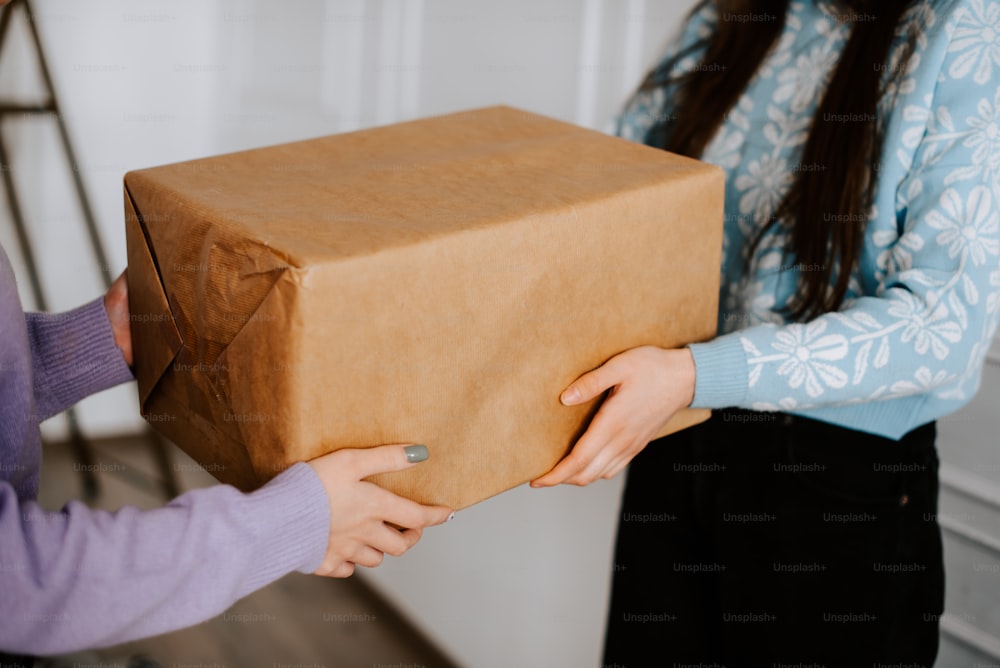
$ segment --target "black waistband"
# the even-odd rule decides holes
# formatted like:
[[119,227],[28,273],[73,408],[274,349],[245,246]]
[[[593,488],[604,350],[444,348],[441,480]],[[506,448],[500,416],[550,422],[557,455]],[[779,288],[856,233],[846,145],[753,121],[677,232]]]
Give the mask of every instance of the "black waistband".
[[936,422],[932,421],[919,426],[908,432],[898,439],[891,439],[868,432],[826,422],[812,418],[783,412],[758,411],[732,407],[712,411],[712,417],[706,424],[706,428],[719,428],[726,425],[751,426],[758,426],[762,428],[790,428],[801,427],[817,433],[848,438],[894,442],[902,444],[915,443],[923,444],[933,440],[936,430]]

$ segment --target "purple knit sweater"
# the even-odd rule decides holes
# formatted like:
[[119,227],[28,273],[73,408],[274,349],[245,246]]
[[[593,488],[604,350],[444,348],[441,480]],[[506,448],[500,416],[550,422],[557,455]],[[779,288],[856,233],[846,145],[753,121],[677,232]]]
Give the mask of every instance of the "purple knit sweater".
[[162,508],[144,512],[128,506],[114,513],[94,510],[73,501],[57,512],[45,511],[36,504],[41,456],[39,423],[87,396],[133,378],[113,340],[111,328],[101,299],[64,314],[23,314],[9,260],[0,247],[0,651],[46,655],[115,644],[192,625],[221,613],[238,599],[294,570],[313,572],[325,555],[330,520],[328,502],[322,484],[309,465],[297,464],[251,495],[223,485],[187,493]]

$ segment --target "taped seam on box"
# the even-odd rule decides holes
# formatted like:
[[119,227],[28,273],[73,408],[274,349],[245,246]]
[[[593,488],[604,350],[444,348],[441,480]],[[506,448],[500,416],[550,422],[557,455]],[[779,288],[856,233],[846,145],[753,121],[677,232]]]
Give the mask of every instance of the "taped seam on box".
[[137,205],[134,197],[129,190],[127,183],[124,183],[124,191],[127,201],[129,211],[125,212],[128,219],[128,213],[133,214],[135,222],[136,221],[145,241],[145,246],[149,255],[158,280],[160,285],[160,290],[165,294],[165,289],[162,283],[162,276],[158,261],[149,235],[148,230]]
[[135,353],[135,365],[140,405],[144,410],[150,396],[184,345],[175,322],[151,245],[150,238],[131,194],[125,186],[125,217],[128,252],[128,268],[130,325]]

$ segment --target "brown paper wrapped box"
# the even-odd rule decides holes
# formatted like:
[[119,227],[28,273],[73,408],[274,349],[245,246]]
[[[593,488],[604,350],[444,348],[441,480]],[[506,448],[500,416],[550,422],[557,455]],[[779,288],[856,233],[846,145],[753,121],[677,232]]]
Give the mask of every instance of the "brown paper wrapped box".
[[[723,173],[702,163],[511,108],[496,107],[130,172],[124,177],[132,329],[141,409],[146,419],[219,479],[246,490],[258,487],[287,467],[339,448],[392,443],[426,443],[432,458],[404,472],[378,476],[375,481],[411,499],[462,508],[535,478],[557,464],[581,433],[598,405],[564,408],[557,398],[570,381],[622,350],[647,343],[671,348],[715,335],[723,211]],[[704,420],[708,412],[687,410],[674,417],[667,433]]]

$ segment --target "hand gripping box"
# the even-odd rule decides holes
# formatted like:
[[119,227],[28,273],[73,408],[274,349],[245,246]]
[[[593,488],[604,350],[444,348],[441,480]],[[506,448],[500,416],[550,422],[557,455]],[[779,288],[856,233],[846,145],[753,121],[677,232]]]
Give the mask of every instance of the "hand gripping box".
[[[250,491],[291,465],[340,448],[416,442],[430,447],[430,460],[403,472],[377,476],[374,481],[413,500],[462,508],[546,473],[569,451],[599,403],[570,408],[560,405],[559,394],[576,377],[623,350],[645,344],[673,347],[713,337],[716,331],[723,208],[723,173],[716,167],[526,112],[495,107],[130,172],[124,178],[132,330],[140,406],[147,420],[220,480]],[[706,419],[707,411],[686,410],[674,417],[667,433]]]

